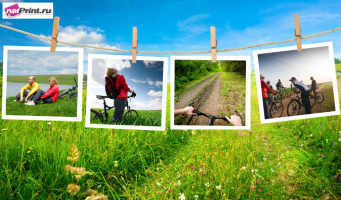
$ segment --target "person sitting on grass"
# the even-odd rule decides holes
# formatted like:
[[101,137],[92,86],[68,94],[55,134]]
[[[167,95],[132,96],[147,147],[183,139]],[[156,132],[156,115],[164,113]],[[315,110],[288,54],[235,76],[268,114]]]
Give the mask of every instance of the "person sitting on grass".
[[39,104],[42,99],[44,103],[52,103],[56,102],[57,99],[59,94],[59,90],[58,83],[55,77],[52,77],[49,79],[50,87],[46,92],[42,90],[39,90],[34,96],[32,100],[24,104],[27,105],[34,105]]
[[[196,109],[190,106],[188,106],[182,109],[180,109],[174,110],[174,116],[176,116],[182,114],[193,116],[197,116],[197,113],[194,113],[194,109],[195,111]],[[230,116],[232,117],[230,118],[226,116],[225,117],[229,122],[235,126],[242,126],[242,122],[240,117],[236,115],[232,115],[234,116]]]
[[[23,98],[26,97],[25,100],[25,102],[30,101],[32,100],[34,96],[40,89],[39,83],[35,82],[35,78],[34,76],[30,76],[28,80],[29,83],[21,89],[19,94],[17,96],[16,94],[16,99],[11,102],[16,102],[20,100],[20,102],[23,102]],[[29,90],[30,90],[30,92],[26,91]]]

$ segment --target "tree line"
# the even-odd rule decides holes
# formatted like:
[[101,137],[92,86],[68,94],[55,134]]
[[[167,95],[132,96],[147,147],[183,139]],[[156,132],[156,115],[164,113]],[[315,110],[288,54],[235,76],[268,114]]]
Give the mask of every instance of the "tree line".
[[220,61],[220,64],[223,71],[228,72],[234,72],[240,74],[244,76],[246,76],[246,61]]

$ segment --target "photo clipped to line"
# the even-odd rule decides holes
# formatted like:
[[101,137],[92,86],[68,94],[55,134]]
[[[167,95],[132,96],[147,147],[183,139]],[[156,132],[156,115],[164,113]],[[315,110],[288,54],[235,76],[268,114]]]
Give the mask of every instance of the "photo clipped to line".
[[2,119],[40,120],[69,121],[82,121],[82,96],[83,74],[83,48],[74,48],[58,47],[55,53],[50,53],[50,47],[33,47],[11,46],[4,46],[3,81],[2,106],[3,110]]
[[164,131],[165,129],[167,88],[167,75],[168,57],[151,57],[137,56],[136,63],[132,63],[132,56],[105,55],[95,54],[89,54],[88,63],[88,80],[89,82],[87,91],[86,114],[86,127],[99,128],[131,129],[146,130],[155,130]]
[[212,62],[211,56],[171,56],[171,129],[250,129],[250,56],[217,56],[217,62]]
[[303,50],[298,52],[296,46],[272,49],[261,50],[253,52],[256,77],[259,107],[261,118],[261,123],[278,122],[300,119],[319,117],[334,115],[340,115],[338,92],[334,59],[333,46],[330,41],[325,43],[303,45]]

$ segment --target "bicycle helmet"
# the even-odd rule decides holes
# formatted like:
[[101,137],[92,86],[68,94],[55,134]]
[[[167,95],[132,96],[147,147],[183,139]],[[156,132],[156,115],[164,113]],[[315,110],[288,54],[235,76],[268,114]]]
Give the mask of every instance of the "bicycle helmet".
[[270,84],[270,81],[265,82],[268,84]]

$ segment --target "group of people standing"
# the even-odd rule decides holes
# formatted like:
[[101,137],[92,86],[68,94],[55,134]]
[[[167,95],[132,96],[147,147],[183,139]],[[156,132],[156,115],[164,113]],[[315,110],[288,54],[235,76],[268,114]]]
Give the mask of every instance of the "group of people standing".
[[[310,90],[309,87],[302,82],[298,81],[295,77],[292,77],[289,81],[291,82],[294,87],[294,91],[296,92],[300,92],[301,94],[302,99],[302,103],[305,108],[305,114],[311,114],[311,108],[309,98],[310,92],[313,91],[315,98],[317,93],[317,91],[316,93],[317,85],[316,80],[312,77],[310,77],[311,82],[312,81]],[[270,119],[267,99],[269,96],[273,102],[274,100],[274,95],[278,93],[274,91],[274,90],[269,81],[268,80],[266,84],[264,80],[266,78],[262,75],[260,75],[261,82],[261,86],[263,102],[264,115],[265,119]],[[284,88],[280,79],[279,78],[277,84],[276,82],[276,87],[279,93],[283,95],[284,92],[283,89]]]
[[[57,101],[59,93],[59,90],[58,83],[55,77],[53,77],[49,78],[49,81],[50,87],[46,92],[42,90],[40,90],[40,88],[39,84],[35,81],[35,77],[31,75],[28,79],[28,84],[22,88],[21,88],[20,92],[12,102],[16,102],[18,101],[23,102],[25,97],[25,105],[34,105],[39,104],[41,100],[45,103],[53,103]],[[29,90],[30,92],[26,91]]]

